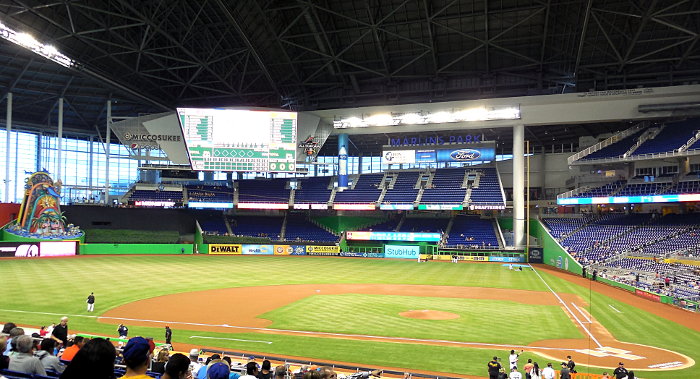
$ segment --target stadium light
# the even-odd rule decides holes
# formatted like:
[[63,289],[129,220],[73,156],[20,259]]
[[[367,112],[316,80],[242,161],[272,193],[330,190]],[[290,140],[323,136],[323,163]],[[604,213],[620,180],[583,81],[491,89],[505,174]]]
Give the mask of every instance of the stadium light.
[[48,44],[44,44],[40,42],[30,34],[16,31],[0,22],[0,37],[4,39],[29,50],[60,65],[68,68],[74,66],[75,66],[75,61],[60,52],[53,46]]
[[378,126],[389,126],[425,124],[433,124],[459,122],[486,121],[497,120],[515,120],[521,118],[519,106],[496,108],[489,108],[481,107],[431,113],[422,111],[417,112],[364,115],[360,117],[354,116],[346,118],[337,118],[333,122],[334,128],[339,129]]

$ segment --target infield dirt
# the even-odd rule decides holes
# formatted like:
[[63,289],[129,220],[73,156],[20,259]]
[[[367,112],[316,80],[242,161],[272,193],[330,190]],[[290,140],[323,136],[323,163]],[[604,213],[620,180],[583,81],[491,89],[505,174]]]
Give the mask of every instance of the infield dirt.
[[[126,318],[152,321],[129,321],[133,324],[160,327],[166,321],[172,324],[180,324],[180,329],[209,331],[224,333],[251,333],[299,335],[327,338],[378,341],[430,345],[457,346],[467,348],[500,349],[508,350],[512,347],[474,342],[457,342],[327,333],[301,332],[268,328],[272,322],[258,317],[265,313],[310,296],[353,293],[361,294],[506,300],[533,305],[560,305],[586,339],[542,340],[536,341],[523,348],[541,355],[554,362],[562,361],[567,355],[575,355],[590,366],[609,368],[616,366],[618,361],[625,360],[627,369],[650,370],[650,366],[671,364],[672,369],[687,368],[695,363],[693,359],[682,354],[656,347],[629,343],[619,341],[590,314],[583,308],[588,305],[581,297],[570,294],[558,294],[566,306],[552,293],[509,289],[420,285],[356,284],[307,284],[298,285],[228,288],[176,294],[147,299],[123,305],[107,312],[99,320],[106,323],[119,323],[115,318]],[[545,267],[540,266],[536,268],[577,284],[588,286],[593,290],[693,329],[700,330],[700,317],[696,314],[647,300],[615,288]],[[441,313],[407,310],[405,317],[425,318],[451,316]],[[168,314],[168,320],[159,321],[164,314]],[[229,304],[240,304],[245,306],[233,307]],[[203,313],[207,315],[205,324],[202,318]]]

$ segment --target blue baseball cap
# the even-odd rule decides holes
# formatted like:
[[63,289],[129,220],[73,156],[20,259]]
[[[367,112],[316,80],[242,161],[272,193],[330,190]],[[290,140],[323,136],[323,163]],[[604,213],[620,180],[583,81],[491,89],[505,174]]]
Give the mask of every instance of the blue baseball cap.
[[208,368],[207,373],[207,379],[229,379],[230,368],[227,363],[222,362],[218,362],[213,364]]
[[122,353],[125,360],[129,363],[142,363],[148,359],[148,355],[151,351],[151,347],[149,341],[142,337],[134,337],[129,340],[127,344],[124,348]]

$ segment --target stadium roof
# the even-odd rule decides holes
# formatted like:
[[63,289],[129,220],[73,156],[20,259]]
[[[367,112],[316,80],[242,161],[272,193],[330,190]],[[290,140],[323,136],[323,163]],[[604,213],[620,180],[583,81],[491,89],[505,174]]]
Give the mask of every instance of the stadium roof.
[[[476,1],[454,0],[328,0],[312,1],[262,0],[154,1],[116,0],[70,1],[0,0],[0,22],[52,45],[79,64],[69,69],[0,38],[0,96],[14,93],[14,122],[54,130],[57,98],[66,98],[65,129],[94,134],[96,125],[103,129],[107,99],[116,100],[112,114],[126,116],[171,110],[178,106],[259,106],[297,110],[310,110],[576,92],[698,83],[700,79],[700,4],[696,1],[573,1],[529,0]],[[564,125],[547,128],[548,133],[531,137],[565,144],[581,135],[593,135],[625,128],[624,122],[584,126]],[[507,130],[493,137],[509,140]],[[367,136],[367,147],[373,139],[387,139],[382,136]],[[0,117],[4,120],[5,106],[1,106]]]

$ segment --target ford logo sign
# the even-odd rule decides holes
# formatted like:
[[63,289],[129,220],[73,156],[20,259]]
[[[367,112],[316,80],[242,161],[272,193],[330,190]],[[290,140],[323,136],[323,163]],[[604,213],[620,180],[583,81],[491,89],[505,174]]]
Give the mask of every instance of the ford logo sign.
[[481,155],[480,151],[472,149],[459,149],[461,150],[456,150],[450,153],[450,159],[457,161],[469,161],[478,159]]

